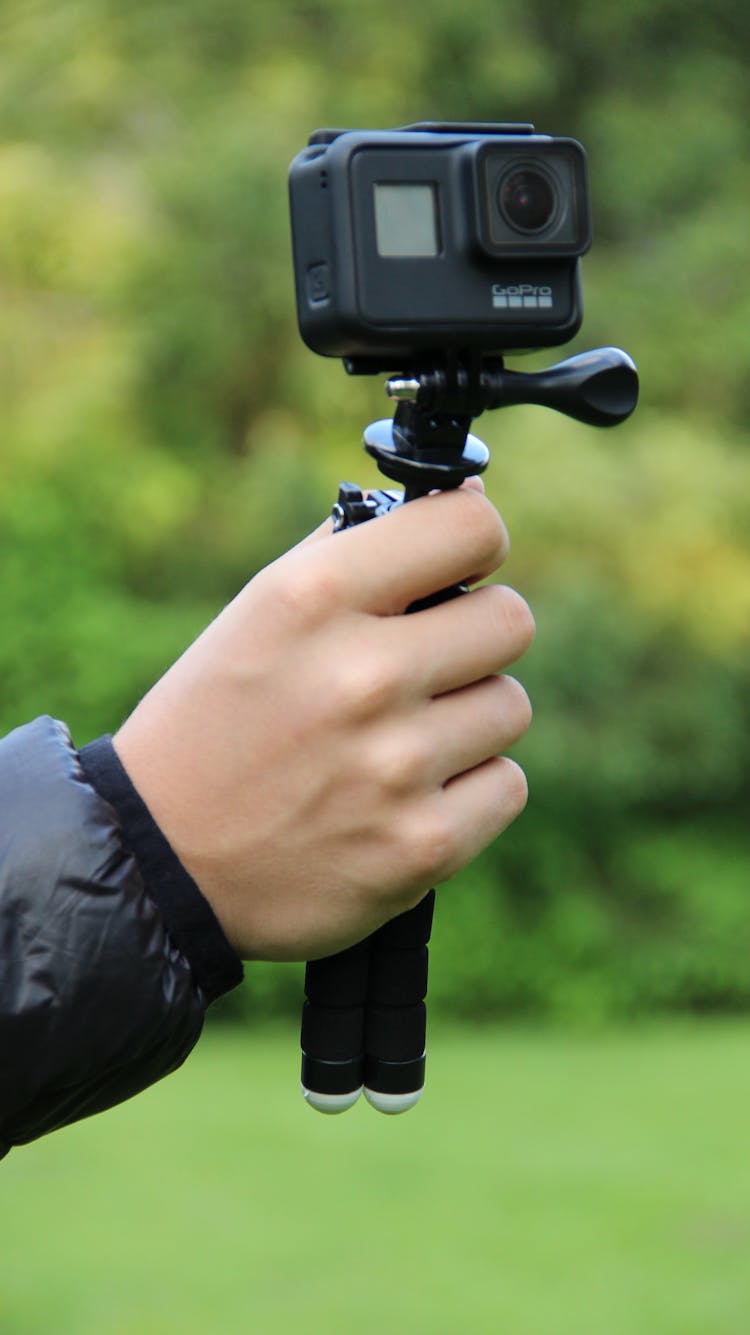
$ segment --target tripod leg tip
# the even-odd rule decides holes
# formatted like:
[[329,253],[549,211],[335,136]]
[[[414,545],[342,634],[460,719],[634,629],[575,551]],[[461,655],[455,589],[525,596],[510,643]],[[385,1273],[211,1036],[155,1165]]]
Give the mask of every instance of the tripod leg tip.
[[423,1093],[423,1088],[406,1093],[386,1093],[365,1087],[364,1092],[368,1103],[379,1112],[389,1115],[396,1115],[408,1111],[419,1101]]
[[339,1114],[349,1109],[359,1098],[362,1091],[362,1086],[350,1092],[339,1094],[329,1094],[311,1090],[302,1085],[301,1087],[303,1096],[306,1102],[317,1111],[329,1115]]

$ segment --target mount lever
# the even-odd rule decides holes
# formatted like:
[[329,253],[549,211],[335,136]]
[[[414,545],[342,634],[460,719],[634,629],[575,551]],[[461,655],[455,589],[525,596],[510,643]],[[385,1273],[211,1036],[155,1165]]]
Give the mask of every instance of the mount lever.
[[607,347],[578,354],[542,371],[524,373],[506,370],[501,358],[485,358],[476,374],[460,367],[450,378],[443,368],[405,378],[396,377],[387,381],[388,396],[400,403],[415,405],[419,410],[434,414],[450,413],[477,416],[484,410],[522,404],[533,404],[554,409],[584,423],[600,427],[615,425],[625,420],[635,408],[638,397],[638,372],[632,359],[622,349]]

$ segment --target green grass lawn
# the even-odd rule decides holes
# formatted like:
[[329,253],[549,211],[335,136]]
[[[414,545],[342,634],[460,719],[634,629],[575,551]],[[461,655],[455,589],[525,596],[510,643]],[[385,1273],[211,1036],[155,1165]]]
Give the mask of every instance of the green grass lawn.
[[340,1118],[323,1118],[304,1106],[299,1092],[295,1032],[210,1032],[182,1071],[123,1107],[13,1152],[0,1166],[0,1332],[4,1335],[282,1335],[499,1332],[514,1335],[744,1335],[750,1332],[750,1025],[718,1023],[596,1034],[444,1029],[435,1021],[432,1032],[428,1092],[419,1108],[403,1118],[382,1118],[362,1102]]

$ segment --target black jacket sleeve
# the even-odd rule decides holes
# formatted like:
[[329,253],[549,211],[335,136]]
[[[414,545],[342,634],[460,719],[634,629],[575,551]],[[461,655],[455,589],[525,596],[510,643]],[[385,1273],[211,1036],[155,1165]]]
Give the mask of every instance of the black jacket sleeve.
[[227,942],[209,906],[161,834],[118,761],[107,737],[76,753],[64,725],[44,716],[0,739],[0,1158],[15,1144],[19,1144],[126,1099],[180,1065],[199,1037],[207,1004],[242,978],[242,965]]

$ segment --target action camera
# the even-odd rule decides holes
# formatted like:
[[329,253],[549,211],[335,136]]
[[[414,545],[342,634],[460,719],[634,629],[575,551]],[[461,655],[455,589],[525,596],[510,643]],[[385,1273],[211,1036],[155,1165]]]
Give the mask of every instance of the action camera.
[[[426,124],[387,131],[317,131],[290,167],[290,201],[299,328],[306,343],[316,353],[342,359],[348,373],[390,372],[386,387],[395,415],[368,424],[362,443],[384,477],[404,488],[380,490],[342,482],[332,515],[334,533],[381,517],[433,491],[454,489],[486,468],[490,450],[468,429],[483,412],[523,403],[544,406],[601,428],[626,420],[638,402],[638,371],[627,353],[613,346],[580,353],[542,371],[520,372],[505,368],[505,353],[562,344],[577,332],[583,318],[579,263],[591,242],[586,158],[576,140],[537,135],[532,125]],[[353,1106],[361,1094],[383,1114],[403,1113],[419,1100],[424,1084],[428,945],[435,891],[347,951],[307,963],[302,1028],[302,1089],[309,1106],[329,1115]],[[429,616],[450,598],[476,596],[462,583],[411,602],[408,613]],[[398,564],[398,550],[383,557]]]
[[301,335],[313,352],[345,359],[350,370],[387,370],[450,351],[506,352],[563,344],[577,332],[583,316],[578,263],[592,241],[585,151],[576,140],[536,134],[530,125],[467,125],[427,123],[394,130],[317,131],[290,167],[290,203],[298,316]]

